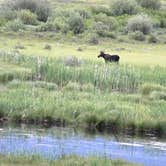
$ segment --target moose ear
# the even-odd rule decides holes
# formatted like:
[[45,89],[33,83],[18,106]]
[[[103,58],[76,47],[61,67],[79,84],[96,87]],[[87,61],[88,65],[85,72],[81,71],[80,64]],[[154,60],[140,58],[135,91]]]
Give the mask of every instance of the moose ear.
[[105,51],[100,51],[101,54],[105,53],[103,52]]

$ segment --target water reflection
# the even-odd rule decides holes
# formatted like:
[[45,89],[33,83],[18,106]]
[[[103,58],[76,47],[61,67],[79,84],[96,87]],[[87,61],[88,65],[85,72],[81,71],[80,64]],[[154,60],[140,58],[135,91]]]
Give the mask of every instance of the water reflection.
[[23,126],[18,128],[4,127],[0,128],[0,153],[5,154],[9,153],[26,154],[38,154],[42,155],[47,158],[55,159],[63,155],[69,155],[74,154],[82,156],[94,155],[97,156],[103,156],[114,159],[118,158],[145,165],[149,166],[165,166],[166,160],[166,142],[162,141],[155,140],[154,138],[150,139],[142,139],[120,136],[109,135],[99,134],[88,134],[71,128],[67,128],[55,127],[48,129],[38,128]]

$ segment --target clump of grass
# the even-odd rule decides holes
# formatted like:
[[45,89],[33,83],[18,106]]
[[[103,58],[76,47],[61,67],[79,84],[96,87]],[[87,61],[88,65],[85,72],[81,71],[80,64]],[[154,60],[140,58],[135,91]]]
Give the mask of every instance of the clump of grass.
[[157,37],[154,35],[150,35],[148,38],[148,42],[151,43],[157,43],[159,41]]
[[10,88],[17,88],[21,87],[26,88],[24,87],[37,88],[41,88],[49,90],[58,90],[58,86],[54,83],[47,82],[43,81],[22,81],[14,79],[13,81],[12,79],[12,81],[8,83],[7,87]]
[[81,86],[81,90],[87,92],[91,92],[95,91],[95,88],[93,84],[91,83],[87,83],[89,84],[84,84]]
[[74,56],[69,56],[64,59],[64,64],[67,66],[75,67],[76,66],[82,66],[80,65],[84,62],[83,61]]
[[80,84],[76,82],[70,82],[72,81],[68,82],[66,86],[65,85],[64,90],[75,91],[80,91],[81,89],[81,85]]
[[11,21],[6,24],[6,29],[13,31],[17,31],[25,29],[25,27],[21,20],[20,19],[16,19],[12,21]]
[[22,45],[18,43],[15,47],[15,49],[25,49],[25,46]]
[[154,99],[157,100],[155,99],[160,100],[166,100],[166,90],[165,92],[157,91],[152,91],[150,95],[151,100],[152,99]]
[[49,50],[51,50],[52,46],[51,48],[51,45],[47,44],[44,46],[44,49]]
[[141,93],[141,94],[145,95],[149,95],[151,92],[156,91],[166,91],[166,88],[163,86],[156,84],[150,83],[146,83],[142,85],[140,89]]

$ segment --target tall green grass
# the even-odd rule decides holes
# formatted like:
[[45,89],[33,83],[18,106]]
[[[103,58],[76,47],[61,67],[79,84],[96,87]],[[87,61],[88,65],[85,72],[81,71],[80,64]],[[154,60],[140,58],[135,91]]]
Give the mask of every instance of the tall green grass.
[[134,166],[135,164],[128,163],[124,161],[120,160],[112,160],[103,158],[95,157],[88,157],[86,158],[74,156],[63,157],[59,159],[53,160],[52,161],[44,159],[38,156],[28,156],[28,157],[23,155],[19,156],[13,156],[7,155],[9,156],[2,156],[1,154],[0,159],[0,165],[7,166],[23,166],[21,165],[30,166],[56,166],[54,165],[61,166],[102,166]]
[[99,63],[95,63],[91,61],[86,61],[80,66],[69,67],[64,63],[62,59],[50,58],[45,58],[29,56],[25,56],[17,54],[16,55],[12,54],[0,53],[0,57],[3,61],[31,68],[33,74],[32,79],[39,79],[48,82],[53,82],[62,87],[66,85],[70,82],[76,82],[80,84],[92,84],[96,88],[107,91],[116,90],[114,91],[129,92],[136,92],[141,84],[145,82],[151,82],[162,85],[166,86],[166,73],[164,68],[158,66],[154,67],[140,67],[132,65],[123,65],[107,64],[109,65]]
[[154,131],[165,135],[165,128],[166,124],[165,122],[166,114],[165,112],[166,104],[165,100],[145,98],[138,94],[124,94],[115,92],[113,93],[108,92],[94,91],[93,89],[86,91],[82,91],[82,89],[77,87],[72,89],[70,84],[70,88],[66,88],[52,89],[47,88],[48,85],[43,86],[36,86],[36,83],[33,85],[26,82],[15,83],[11,82],[7,86],[5,90],[0,93],[0,113],[1,117],[6,117],[11,120],[15,122],[36,123],[43,123],[54,124],[59,123],[63,125],[67,124],[99,128],[115,127],[119,130],[122,130],[128,128],[136,132],[142,132],[146,129],[150,131]]
[[[141,67],[129,65],[101,64],[90,61],[86,61],[80,66],[67,66],[62,59],[60,59],[25,56],[17,54],[16,55],[3,53],[0,57],[3,62],[19,66],[20,67],[31,69],[32,73],[28,80],[20,76],[15,80],[7,83],[1,91],[0,96],[0,117],[6,117],[10,120],[18,122],[35,123],[45,123],[54,124],[59,123],[64,125],[68,124],[101,128],[114,127],[119,130],[130,129],[136,132],[142,132],[146,129],[150,131],[154,131],[161,135],[165,135],[166,117],[165,111],[166,107],[165,97],[166,75],[164,67]],[[147,95],[144,93],[148,91]]]

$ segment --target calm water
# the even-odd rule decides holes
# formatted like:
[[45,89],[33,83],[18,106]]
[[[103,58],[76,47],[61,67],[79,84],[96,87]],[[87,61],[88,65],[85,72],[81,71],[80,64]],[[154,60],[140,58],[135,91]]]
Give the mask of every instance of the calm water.
[[121,136],[108,135],[94,134],[92,135],[69,128],[60,128],[56,127],[49,129],[32,128],[23,126],[15,128],[5,127],[0,128],[0,153],[3,154],[14,153],[35,154],[39,154],[47,158],[55,159],[63,155],[69,155],[74,154],[82,156],[94,155],[97,156],[103,156],[114,159],[120,158],[135,163],[139,163],[146,166],[166,166],[166,142],[158,140],[153,137],[147,139],[143,139],[133,138],[125,136],[121,137]]

